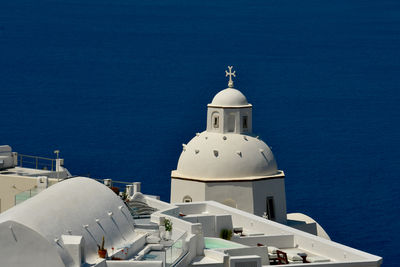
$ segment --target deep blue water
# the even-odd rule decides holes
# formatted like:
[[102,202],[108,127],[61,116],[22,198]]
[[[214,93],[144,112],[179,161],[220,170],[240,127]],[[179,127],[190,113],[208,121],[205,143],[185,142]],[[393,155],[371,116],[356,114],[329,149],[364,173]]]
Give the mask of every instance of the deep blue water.
[[333,1],[302,0],[206,1],[63,0],[57,1],[1,0],[0,5],[0,143],[12,145],[14,150],[24,154],[51,156],[54,149],[60,149],[69,170],[75,174],[89,174],[93,177],[143,182],[143,191],[159,195],[169,201],[170,171],[176,167],[182,144],[187,142],[198,132],[205,128],[206,105],[218,91],[226,87],[224,72],[227,65],[234,65],[237,72],[236,85],[254,106],[253,130],[272,147],[280,168],[285,170],[288,211],[305,213],[316,219],[335,241],[384,257],[384,266],[396,266],[398,261],[400,168],[399,152],[400,84],[400,2],[396,0],[368,1],[341,0]]

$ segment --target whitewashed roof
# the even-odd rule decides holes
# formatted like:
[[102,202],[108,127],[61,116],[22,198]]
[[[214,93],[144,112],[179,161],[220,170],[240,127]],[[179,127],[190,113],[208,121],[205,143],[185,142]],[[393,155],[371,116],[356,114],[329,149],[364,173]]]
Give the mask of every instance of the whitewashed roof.
[[250,105],[247,100],[245,96],[238,90],[233,88],[228,88],[221,91],[215,95],[210,105],[212,106],[233,107],[245,106]]
[[238,134],[223,134],[204,131],[200,134],[196,136],[184,147],[178,162],[177,173],[185,177],[202,178],[237,178],[274,175],[278,173],[276,161],[272,152],[266,143],[259,139],[251,136]]
[[97,244],[101,244],[102,237],[105,236],[105,247],[109,249],[112,247],[118,248],[124,246],[126,240],[130,240],[134,237],[133,220],[128,210],[122,201],[112,190],[100,183],[91,179],[81,177],[65,180],[50,187],[39,194],[0,215],[0,223],[8,221],[16,222],[31,229],[48,240],[51,246],[56,248],[62,260],[67,266],[70,259],[66,250],[64,249],[61,236],[65,235],[84,236],[85,252],[87,262],[92,262],[97,259]]

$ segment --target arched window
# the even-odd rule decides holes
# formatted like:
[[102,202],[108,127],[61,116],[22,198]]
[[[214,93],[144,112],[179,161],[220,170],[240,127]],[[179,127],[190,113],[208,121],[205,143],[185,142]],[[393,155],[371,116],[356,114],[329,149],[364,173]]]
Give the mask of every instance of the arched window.
[[188,195],[184,196],[182,201],[185,203],[189,203],[192,202],[192,198]]
[[212,119],[212,125],[214,129],[219,128],[219,117],[218,113],[214,113],[216,114],[213,114]]

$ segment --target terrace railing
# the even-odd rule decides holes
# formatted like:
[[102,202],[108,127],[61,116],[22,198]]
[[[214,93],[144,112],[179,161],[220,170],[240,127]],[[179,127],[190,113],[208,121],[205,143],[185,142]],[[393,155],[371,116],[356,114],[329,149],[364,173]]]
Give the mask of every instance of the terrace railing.
[[185,243],[185,242],[187,234],[186,232],[180,236],[170,247],[166,249],[165,254],[165,266],[168,267],[172,267],[176,265],[187,252],[187,247]]
[[56,159],[54,159],[42,157],[28,155],[18,154],[18,166],[23,167],[27,167],[31,168],[47,170],[54,171],[56,170]]
[[19,204],[32,197],[38,194],[41,190],[40,190],[37,188],[33,188],[19,193],[15,195],[15,205]]

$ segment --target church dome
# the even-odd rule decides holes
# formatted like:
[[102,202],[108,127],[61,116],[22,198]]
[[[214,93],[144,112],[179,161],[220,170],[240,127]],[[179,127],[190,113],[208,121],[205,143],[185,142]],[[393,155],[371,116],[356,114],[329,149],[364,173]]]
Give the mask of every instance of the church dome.
[[216,94],[212,101],[211,105],[216,106],[244,106],[249,105],[249,104],[246,98],[239,90],[232,88],[228,88],[223,90]]
[[261,140],[251,136],[239,134],[223,134],[204,131],[195,137],[184,147],[178,162],[176,174],[182,177],[209,179],[230,179],[271,176],[279,173],[275,159],[273,154],[269,147]]

